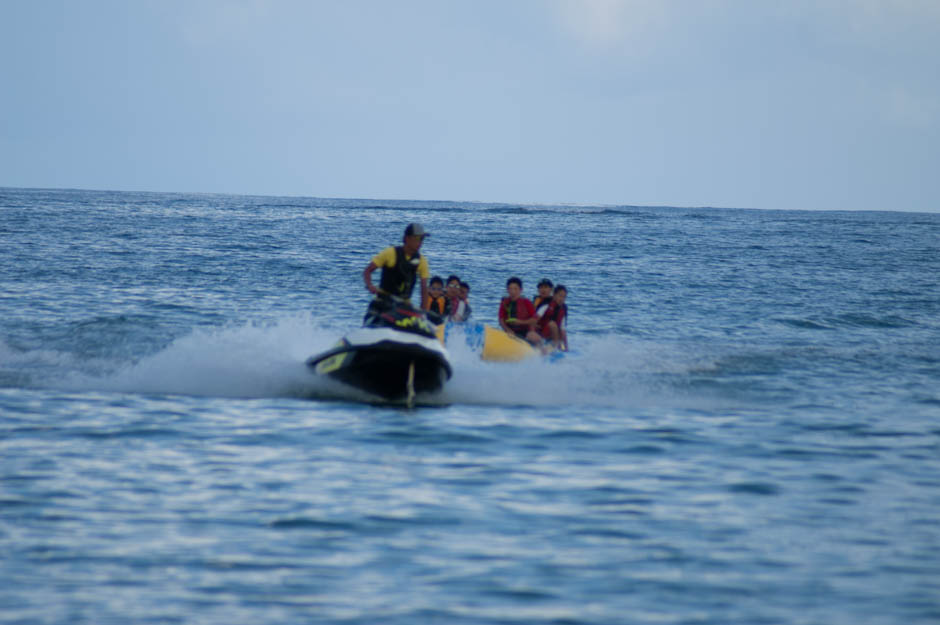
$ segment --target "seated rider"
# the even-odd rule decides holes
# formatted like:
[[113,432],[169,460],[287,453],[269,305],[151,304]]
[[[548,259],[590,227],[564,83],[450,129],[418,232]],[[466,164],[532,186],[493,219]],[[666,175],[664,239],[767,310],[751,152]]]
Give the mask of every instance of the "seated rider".
[[535,345],[541,344],[542,339],[535,331],[535,326],[539,319],[535,314],[535,310],[531,301],[521,296],[522,290],[522,281],[517,277],[510,277],[506,284],[508,296],[501,300],[498,317],[501,328],[510,335],[525,339]]
[[532,300],[537,316],[541,317],[544,313],[553,296],[553,284],[551,280],[547,278],[543,278],[537,285],[538,291],[537,295]]
[[566,302],[567,290],[565,286],[560,284],[555,287],[552,300],[547,304],[545,312],[540,317],[536,329],[545,340],[550,341],[555,348],[567,351],[568,347],[566,327],[567,311]]
[[[365,323],[393,306],[392,297],[404,300],[411,306],[410,300],[416,281],[420,281],[421,303],[427,298],[427,285],[429,274],[428,260],[419,251],[424,239],[428,234],[421,224],[411,223],[405,229],[402,245],[387,247],[374,257],[363,272],[363,280],[368,291],[377,296],[370,303],[364,319]],[[382,270],[379,286],[374,285],[371,278],[372,273],[381,266]]]
[[460,299],[463,305],[462,321],[467,321],[472,314],[472,310],[469,301],[470,286],[467,282],[461,281],[460,284]]
[[430,279],[428,288],[429,292],[424,308],[438,316],[445,317],[449,315],[450,309],[450,302],[444,295],[444,284],[443,279],[439,276],[435,276]]
[[447,277],[446,295],[449,306],[449,321],[460,322],[465,321],[467,316],[466,311],[466,304],[461,297],[460,285],[461,283],[459,276],[453,274]]

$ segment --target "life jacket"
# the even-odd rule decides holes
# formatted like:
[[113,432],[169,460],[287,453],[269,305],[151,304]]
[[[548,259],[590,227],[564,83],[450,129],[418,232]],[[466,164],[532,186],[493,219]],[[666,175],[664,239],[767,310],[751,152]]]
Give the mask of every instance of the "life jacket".
[[420,260],[420,253],[416,252],[410,259],[405,259],[404,246],[396,246],[395,250],[396,254],[396,264],[392,267],[383,267],[379,287],[383,291],[402,298],[410,299],[416,280],[417,270]]
[[542,296],[537,295],[532,301],[537,316],[541,316],[546,311],[547,307],[553,300],[553,296],[550,295],[543,298]]
[[446,316],[449,312],[449,300],[442,295],[435,298],[428,297],[427,305],[426,308],[443,316]]
[[564,320],[567,314],[567,305],[563,304],[559,305],[552,301],[540,319],[538,325],[539,333],[544,337],[550,337],[550,332],[548,328],[549,322],[553,321],[561,328]]
[[[507,296],[500,302],[501,310],[505,310],[505,314],[504,319],[511,330],[518,335],[523,336],[528,332],[528,326],[518,324],[513,322],[520,318],[518,318],[519,309],[518,304],[522,298],[513,301]],[[525,319],[529,319],[528,315]]]

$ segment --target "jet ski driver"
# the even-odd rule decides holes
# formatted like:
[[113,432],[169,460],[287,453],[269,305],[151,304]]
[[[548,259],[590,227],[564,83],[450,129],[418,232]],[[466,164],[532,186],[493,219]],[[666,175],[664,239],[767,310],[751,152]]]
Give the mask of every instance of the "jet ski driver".
[[[389,246],[375,256],[363,272],[363,279],[367,290],[376,296],[370,303],[364,319],[365,323],[393,305],[389,295],[406,300],[409,304],[416,281],[420,283],[420,295],[423,308],[428,295],[428,279],[430,275],[428,261],[419,251],[424,240],[429,234],[420,223],[409,223],[404,232],[403,244],[399,246]],[[379,268],[383,268],[378,288],[372,283],[372,273]]]

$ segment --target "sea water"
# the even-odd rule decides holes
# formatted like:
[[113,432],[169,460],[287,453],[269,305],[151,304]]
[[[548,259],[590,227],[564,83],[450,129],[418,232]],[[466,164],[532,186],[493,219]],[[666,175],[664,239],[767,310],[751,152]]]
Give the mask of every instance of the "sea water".
[[[940,215],[897,212],[828,212],[531,205],[0,189],[0,623],[303,623],[410,624],[803,623],[940,623]],[[373,254],[398,241],[411,220],[432,232],[422,248],[435,275],[457,274],[470,284],[474,320],[493,324],[507,278],[518,275],[530,297],[543,276],[568,286],[570,354],[554,362],[488,363],[451,332],[454,375],[443,392],[414,410],[380,404],[311,375],[303,363],[359,323],[369,299],[360,276]]]

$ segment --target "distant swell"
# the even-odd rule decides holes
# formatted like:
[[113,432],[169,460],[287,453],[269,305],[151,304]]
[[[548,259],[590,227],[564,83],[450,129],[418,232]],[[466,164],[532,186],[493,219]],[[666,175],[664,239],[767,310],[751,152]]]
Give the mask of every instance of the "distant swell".
[[799,318],[779,317],[774,320],[787,325],[798,328],[816,330],[833,330],[843,328],[872,328],[879,329],[902,328],[916,326],[916,322],[899,316],[893,315],[878,317],[861,314],[847,314],[833,317],[817,317]]

